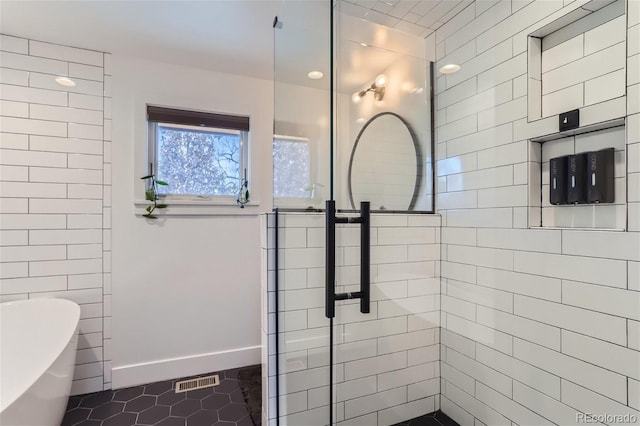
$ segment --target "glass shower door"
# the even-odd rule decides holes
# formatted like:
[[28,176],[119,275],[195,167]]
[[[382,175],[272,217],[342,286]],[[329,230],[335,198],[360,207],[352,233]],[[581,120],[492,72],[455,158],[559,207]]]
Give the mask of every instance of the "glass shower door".
[[[336,240],[336,293],[356,295],[368,286],[369,305],[362,310],[361,299],[349,299],[336,302],[334,322],[334,379],[333,406],[335,423],[346,425],[393,425],[437,410],[439,387],[439,294],[437,229],[440,219],[420,213],[433,212],[431,68],[424,38],[417,37],[350,15],[351,7],[338,1],[334,13],[334,32],[335,83],[334,106],[336,136],[334,163],[334,190],[339,216],[363,217],[362,200],[371,204],[370,227],[362,230],[352,224],[338,224]],[[362,232],[368,232],[368,247],[362,243]]]
[[[341,13],[341,1],[285,1],[275,22],[274,197],[278,259],[274,268],[277,284],[277,354],[271,358],[278,368],[278,380],[270,410],[278,409],[279,425],[389,425],[437,410],[435,395],[439,392],[438,366],[439,284],[437,269],[436,221],[426,216],[409,212],[432,210],[431,142],[429,69],[423,40]],[[371,213],[367,221],[360,201],[371,201]],[[383,85],[377,78],[381,73],[386,79]],[[335,222],[328,221],[335,208]],[[362,100],[353,95],[363,93]]]
[[283,209],[324,209],[324,200],[330,197],[331,137],[331,42],[329,30],[330,26],[331,3],[326,0],[284,1],[274,23],[274,89],[275,93],[274,112],[274,206]]
[[270,395],[279,395],[270,399],[270,417],[280,425],[305,425],[322,426],[330,424],[330,321],[324,316],[325,252],[324,201],[330,197],[331,105],[331,2],[327,0],[308,0],[304,1],[284,1],[274,22],[275,57],[274,62],[275,91],[274,114],[274,205],[277,209],[273,219],[273,257],[277,259],[272,266],[275,293],[273,299],[276,312],[271,321],[277,330],[271,344],[278,349],[271,352],[270,374],[274,369],[278,379],[269,391]]

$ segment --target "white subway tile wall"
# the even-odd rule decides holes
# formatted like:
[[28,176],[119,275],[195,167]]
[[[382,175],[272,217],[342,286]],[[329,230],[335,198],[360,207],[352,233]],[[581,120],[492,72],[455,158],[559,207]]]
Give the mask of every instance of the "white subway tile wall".
[[[110,161],[110,137],[103,130],[110,122],[110,93],[106,93],[104,83],[111,71],[103,66],[108,63],[108,54],[46,43],[1,34],[0,53],[0,117],[1,121],[0,148],[0,265],[1,272],[0,301],[42,297],[55,297],[73,300],[81,306],[80,333],[72,393],[82,394],[110,388],[111,357],[108,350],[110,341],[110,198],[110,179],[102,172]],[[76,82],[76,87],[62,87],[55,82],[55,76],[68,76]]]
[[542,110],[537,112],[529,111],[529,118],[549,117],[563,112],[619,97],[624,96],[626,91],[624,75],[625,62],[626,16],[624,16],[624,1],[617,1],[591,14],[583,9],[580,14],[585,16],[546,35],[541,40],[542,52],[536,56],[536,65],[539,69],[529,71],[530,78],[538,79],[540,86],[536,86],[536,93],[542,93]]
[[[451,22],[436,31],[436,43],[448,49],[438,49],[438,64],[458,60],[463,70],[457,74],[436,77],[436,144],[439,182],[438,209],[442,216],[441,375],[440,408],[460,424],[510,425],[578,424],[578,413],[634,415],[631,424],[639,424],[640,321],[640,202],[634,182],[640,182],[640,115],[632,100],[627,114],[611,102],[609,108],[584,108],[584,121],[591,123],[626,115],[627,126],[547,144],[541,150],[526,138],[556,132],[557,118],[527,124],[527,108],[514,101],[526,95],[527,60],[522,58],[529,33],[579,7],[578,2],[542,0],[522,1],[499,0],[478,9],[479,1],[460,12],[458,25]],[[637,75],[625,80],[625,62],[632,68],[639,58],[640,1],[630,0],[626,14],[570,37],[543,52],[542,63],[545,116],[625,94],[631,98],[640,91]],[[560,229],[526,229],[542,205],[540,198],[522,199],[518,188],[527,184],[548,190],[548,169],[543,168],[541,181],[539,164],[556,155],[603,148],[603,143],[616,149],[616,205],[590,207],[563,218],[561,210],[551,208],[545,196],[542,201],[544,220],[551,220],[560,226],[594,226],[595,222],[609,228],[626,228],[627,232]],[[488,96],[480,102],[478,93]],[[500,50],[506,44],[513,50]]]
[[[440,220],[439,216],[373,214],[371,231],[371,283],[372,297],[370,314],[360,314],[359,302],[337,302],[334,326],[335,350],[336,418],[340,424],[390,425],[438,410],[440,363],[440,323],[439,240]],[[279,299],[280,327],[280,415],[288,424],[323,425],[328,421],[329,411],[329,322],[324,315],[324,240],[323,215],[315,213],[278,213],[280,270],[275,271],[274,254],[274,215],[270,214],[263,218],[263,248],[263,262],[269,265],[269,272],[263,271],[263,286],[270,291],[264,298],[263,340],[273,344],[263,349],[264,365],[268,365],[268,373],[262,373],[268,388],[269,424],[275,423],[275,354],[273,345],[275,338],[275,297]],[[358,228],[337,225],[337,292],[359,291],[359,232]],[[274,280],[277,272],[279,280],[279,293],[275,295]]]
[[[112,164],[111,154],[112,150],[112,113],[111,109],[112,99],[111,79],[112,79],[111,54],[104,54],[103,61],[103,75],[101,80],[104,84],[102,98],[91,96],[69,94],[69,102],[82,99],[86,102],[92,101],[91,105],[84,107],[94,109],[101,109],[103,113],[103,121],[102,160],[103,174],[101,199],[102,203],[102,223],[103,289],[103,349],[104,367],[103,380],[105,389],[111,389],[112,352],[111,347],[111,318],[112,314],[111,307],[112,288],[111,283],[111,207],[111,177],[110,173]],[[90,72],[98,78],[94,67],[83,67],[76,70],[79,71]],[[91,164],[97,166],[93,161],[94,157],[90,157]],[[91,156],[77,156],[86,159]],[[72,162],[73,155],[68,161]],[[73,70],[70,65],[70,73]]]

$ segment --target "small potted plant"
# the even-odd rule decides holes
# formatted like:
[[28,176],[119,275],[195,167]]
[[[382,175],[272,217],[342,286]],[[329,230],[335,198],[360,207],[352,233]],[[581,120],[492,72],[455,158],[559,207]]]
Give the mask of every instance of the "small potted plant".
[[245,168],[244,173],[244,177],[241,181],[241,184],[238,196],[236,201],[240,208],[244,208],[246,204],[250,202],[250,196],[248,186],[247,172]]
[[158,201],[159,197],[158,192],[158,185],[167,186],[168,184],[167,182],[156,179],[155,174],[151,174],[140,178],[146,181],[147,185],[147,188],[145,192],[145,199],[153,204],[149,205],[145,209],[147,213],[142,216],[148,219],[156,219],[159,217],[153,214],[156,209],[164,209],[168,206],[165,204],[159,204]]

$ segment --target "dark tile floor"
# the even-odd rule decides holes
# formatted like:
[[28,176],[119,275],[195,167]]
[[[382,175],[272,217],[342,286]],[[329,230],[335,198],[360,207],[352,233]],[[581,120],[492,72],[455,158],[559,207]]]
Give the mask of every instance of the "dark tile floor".
[[395,426],[459,426],[457,423],[441,411],[439,409],[438,411],[419,417],[394,425]]
[[123,389],[76,396],[70,398],[62,426],[122,426],[147,425],[172,426],[259,426],[261,422],[261,367],[257,365],[218,372],[220,384],[215,387],[175,394],[175,381],[185,380],[182,378]]
[[[176,381],[188,379],[192,377],[153,383],[129,388],[70,397],[66,413],[61,426],[140,426],[145,425],[168,426],[261,426],[261,367],[257,365],[209,374],[219,374],[220,384],[214,387],[176,394],[174,390]],[[426,415],[400,423],[393,426],[460,426],[440,410]]]

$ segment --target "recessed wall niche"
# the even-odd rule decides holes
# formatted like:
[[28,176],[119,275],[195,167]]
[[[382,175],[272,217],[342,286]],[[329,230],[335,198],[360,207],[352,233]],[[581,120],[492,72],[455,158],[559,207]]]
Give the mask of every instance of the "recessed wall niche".
[[608,101],[625,95],[626,33],[625,0],[593,0],[530,34],[528,38],[528,116],[529,122],[571,110]]
[[[535,161],[530,163],[530,227],[625,230],[627,210],[626,199],[626,144],[624,119],[606,122],[596,126],[587,126],[571,132],[566,132],[531,140],[531,148]],[[550,200],[550,159],[562,156],[602,150],[607,148],[614,148],[614,202],[602,204],[581,204],[551,205]]]

